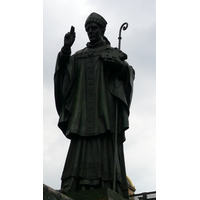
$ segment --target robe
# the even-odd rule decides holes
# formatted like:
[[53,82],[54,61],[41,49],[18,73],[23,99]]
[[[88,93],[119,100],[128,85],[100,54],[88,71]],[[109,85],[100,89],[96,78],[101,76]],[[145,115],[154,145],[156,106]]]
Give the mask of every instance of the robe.
[[94,45],[87,43],[87,47],[77,52],[71,56],[71,50],[63,47],[57,58],[54,80],[54,86],[56,107],[59,117],[58,126],[66,137],[71,141],[62,176],[62,183],[61,187],[68,191],[75,191],[87,189],[108,187],[112,189],[113,180],[114,138],[116,118],[116,102],[118,102],[118,116],[117,145],[118,153],[116,165],[117,192],[128,199],[128,191],[126,177],[123,147],[123,143],[125,140],[125,131],[129,126],[128,119],[133,87],[133,82],[135,73],[132,67],[123,59],[123,64],[120,69],[114,68],[106,64],[105,60],[105,56],[122,55],[126,54],[113,47],[108,43],[102,41]]

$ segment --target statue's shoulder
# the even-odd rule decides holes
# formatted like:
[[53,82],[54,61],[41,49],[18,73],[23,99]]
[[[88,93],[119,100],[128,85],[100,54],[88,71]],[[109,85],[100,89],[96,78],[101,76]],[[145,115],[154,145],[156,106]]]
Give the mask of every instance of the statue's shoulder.
[[85,48],[84,48],[80,50],[76,51],[74,55],[78,55],[86,52],[87,50],[86,46]]
[[81,59],[82,58],[87,58],[91,56],[92,55],[94,55],[94,52],[90,51],[89,52],[87,47],[84,48],[78,51],[74,54],[75,58]]
[[102,58],[106,59],[113,58],[111,59],[115,58],[119,58],[121,60],[126,60],[127,58],[127,54],[126,54],[117,48],[111,47],[110,46],[106,48],[105,51],[102,52],[101,55]]

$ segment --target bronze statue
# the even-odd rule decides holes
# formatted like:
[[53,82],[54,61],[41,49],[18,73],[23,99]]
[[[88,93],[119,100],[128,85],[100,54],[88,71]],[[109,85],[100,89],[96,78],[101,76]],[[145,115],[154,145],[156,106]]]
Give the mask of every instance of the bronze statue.
[[[58,125],[66,137],[71,140],[70,146],[63,171],[61,189],[65,193],[73,191],[87,190],[107,187],[112,189],[113,185],[114,153],[114,147],[115,119],[118,115],[117,132],[117,146],[115,191],[125,198],[128,198],[128,190],[126,176],[123,148],[123,143],[125,140],[125,131],[129,126],[128,119],[130,106],[132,95],[133,82],[135,75],[133,68],[125,61],[128,56],[117,48],[112,48],[109,41],[104,35],[107,23],[103,17],[96,13],[90,14],[85,23],[85,29],[88,35],[90,42],[87,43],[86,47],[72,55],[71,54],[71,47],[75,40],[75,28],[72,26],[70,31],[64,36],[64,45],[58,55],[57,60],[54,78],[55,88],[55,99],[57,111],[59,115],[59,120]],[[116,114],[116,103],[118,107]]]

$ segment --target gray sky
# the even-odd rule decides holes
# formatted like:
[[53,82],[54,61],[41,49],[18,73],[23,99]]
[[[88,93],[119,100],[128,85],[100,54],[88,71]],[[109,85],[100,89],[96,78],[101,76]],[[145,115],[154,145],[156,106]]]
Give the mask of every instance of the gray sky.
[[[93,11],[98,12],[104,16],[108,22],[108,26],[106,34],[113,46],[117,46],[118,28],[126,20],[129,24],[129,28],[122,34],[122,50],[128,54],[130,63],[136,71],[136,76],[133,100],[131,110],[130,122],[131,126],[126,135],[125,150],[127,172],[138,192],[155,190],[155,27],[155,1],[149,0],[139,0],[125,1],[126,5],[120,5],[120,1],[106,1],[107,8],[103,7],[104,1],[97,3],[93,1],[63,1],[37,0],[31,1],[17,0],[1,1],[0,12],[1,31],[0,36],[1,69],[0,88],[1,93],[0,106],[1,135],[0,146],[0,156],[1,160],[0,181],[2,192],[1,196],[11,199],[19,196],[24,199],[31,194],[31,199],[42,199],[42,182],[56,189],[60,187],[60,179],[69,144],[56,126],[58,118],[55,108],[53,97],[53,75],[56,57],[63,43],[63,37],[73,24],[76,28],[77,38],[72,50],[74,52],[84,47],[87,40],[83,25],[87,16]],[[200,150],[199,139],[200,128],[199,124],[200,118],[199,71],[200,61],[199,57],[200,53],[199,2],[194,0],[188,1],[169,0],[156,2],[156,192],[157,199],[195,199],[199,190],[200,170],[199,154]],[[75,19],[73,18],[74,12],[79,16]],[[79,11],[73,12],[76,5]],[[42,75],[44,67],[44,80]],[[42,113],[44,109],[44,121]]]
[[127,30],[122,32],[122,38],[121,49],[128,54],[128,62],[135,69],[136,73],[131,111],[129,119],[130,124],[130,128],[126,133],[126,141],[124,145],[126,168],[127,174],[136,188],[136,193],[152,191],[156,190],[156,6],[155,1],[139,0],[135,1],[131,0],[124,1],[107,1],[103,0],[99,1],[81,0],[70,1],[62,0],[58,1],[48,0],[44,0],[44,37],[43,41],[44,47],[44,114],[44,135],[43,180],[44,183],[56,189],[60,189],[60,179],[66,157],[69,144],[69,140],[65,137],[57,126],[58,116],[55,108],[53,88],[53,78],[54,70],[57,54],[60,50],[63,44],[63,38],[66,32],[70,30],[71,25],[75,26],[76,35],[76,39],[71,51],[74,53],[78,50],[84,48],[88,40],[84,27],[85,20],[91,12],[96,12],[102,15],[106,19],[108,23],[105,35],[110,41],[113,47],[117,47],[119,29],[122,23],[128,22],[129,26]]

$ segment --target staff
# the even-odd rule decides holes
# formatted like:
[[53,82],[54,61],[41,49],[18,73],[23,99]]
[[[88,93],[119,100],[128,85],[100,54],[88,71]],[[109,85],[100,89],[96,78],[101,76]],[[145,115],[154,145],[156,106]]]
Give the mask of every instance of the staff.
[[[116,113],[115,128],[114,143],[114,165],[113,180],[113,189],[115,192],[116,184],[116,168],[117,162],[116,164],[117,158],[117,142],[118,126],[118,102],[116,98]],[[118,40],[119,38],[118,48],[120,51],[121,47],[121,39],[122,39],[121,35],[122,27],[124,31],[125,30],[128,28],[128,23],[126,22],[122,24],[119,31],[119,35]]]

